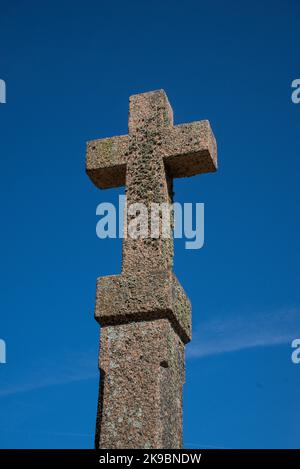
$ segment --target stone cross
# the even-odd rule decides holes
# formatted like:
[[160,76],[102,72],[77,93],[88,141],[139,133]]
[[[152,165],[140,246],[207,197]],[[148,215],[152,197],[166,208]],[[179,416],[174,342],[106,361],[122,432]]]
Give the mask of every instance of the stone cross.
[[[100,381],[95,443],[96,448],[182,448],[182,387],[185,379],[184,346],[191,338],[191,308],[189,300],[172,271],[173,261],[173,239],[163,237],[160,232],[158,238],[133,239],[129,237],[123,239],[122,274],[97,279],[95,317],[101,326],[100,354],[99,359]],[[217,171],[217,154],[215,138],[207,120],[173,126],[173,111],[164,90],[130,96],[129,135],[101,139],[87,142],[86,172],[97,187],[103,189],[126,185],[127,206],[141,201],[148,207],[153,203],[172,203],[172,179]]]

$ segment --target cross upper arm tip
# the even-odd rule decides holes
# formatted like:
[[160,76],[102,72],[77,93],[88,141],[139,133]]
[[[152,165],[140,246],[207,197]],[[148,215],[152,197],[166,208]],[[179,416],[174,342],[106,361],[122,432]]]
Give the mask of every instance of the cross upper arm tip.
[[137,97],[147,96],[151,97],[149,96],[158,95],[156,96],[162,95],[166,97],[167,97],[167,95],[164,89],[157,89],[155,90],[147,91],[140,93],[135,93],[131,95],[129,99],[133,99]]

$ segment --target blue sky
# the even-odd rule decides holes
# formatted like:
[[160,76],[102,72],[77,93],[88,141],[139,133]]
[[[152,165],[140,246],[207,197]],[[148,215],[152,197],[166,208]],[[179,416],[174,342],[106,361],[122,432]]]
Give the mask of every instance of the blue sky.
[[193,304],[193,342],[187,346],[186,381],[184,393],[184,439],[186,447],[255,448],[299,447],[299,401],[300,367],[291,363],[291,340],[300,336],[299,253],[299,234],[300,106],[291,102],[291,81],[300,77],[299,54],[300,6],[298,1],[129,1],[29,1],[0,1],[0,76],[7,84],[7,103],[0,106],[1,265],[0,336],[7,343],[7,364],[0,366],[0,448],[91,448],[93,444],[98,381],[97,362],[99,330],[93,316],[96,276],[119,273],[121,265],[121,240],[98,240],[95,233],[97,204],[103,201],[115,202],[124,189],[99,191],[89,181],[84,170],[85,142],[91,139],[127,133],[128,99],[131,94],[164,88],[173,107],[177,124],[206,118],[210,120],[218,142],[219,172],[175,181],[175,200],[181,202],[205,202],[205,246],[197,251],[184,249],[184,240],[175,240],[175,271]]

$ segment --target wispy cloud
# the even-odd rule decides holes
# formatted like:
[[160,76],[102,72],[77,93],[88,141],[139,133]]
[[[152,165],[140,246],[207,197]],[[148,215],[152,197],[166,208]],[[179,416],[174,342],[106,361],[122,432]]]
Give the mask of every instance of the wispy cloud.
[[288,343],[296,337],[300,336],[300,310],[296,308],[274,312],[276,313],[257,313],[246,316],[242,316],[214,319],[199,326],[193,337],[192,343],[187,350],[187,356],[190,358],[199,358],[256,347],[266,347]]
[[[187,350],[187,358],[198,358],[257,347],[267,347],[291,342],[295,338],[300,337],[300,309],[295,308],[269,313],[256,314],[214,319],[203,323],[193,335],[193,339]],[[0,398],[3,397],[58,385],[62,385],[78,381],[98,378],[97,361],[95,350],[88,350],[57,357],[40,358],[26,369],[22,368],[0,390]]]
[[184,442],[184,446],[185,448],[198,449],[228,449],[223,446],[220,445],[220,446],[202,443],[197,442]]
[[[95,435],[92,433],[75,432],[67,431],[60,432],[58,431],[34,431],[30,430],[30,432],[27,428],[27,435],[33,435],[31,436],[39,435],[65,437],[70,437],[87,438],[92,439]],[[6,433],[16,434],[20,434],[24,435],[24,431],[25,430],[21,429],[22,430],[14,428],[13,429],[1,428],[0,426],[0,431],[2,431]]]
[[54,358],[45,357],[42,361],[40,359],[33,363],[27,370],[23,368],[20,374],[18,373],[15,379],[13,379],[0,389],[0,398],[7,396],[36,390],[47,387],[66,384],[98,377],[97,362],[94,351],[85,351],[87,352],[73,353]]

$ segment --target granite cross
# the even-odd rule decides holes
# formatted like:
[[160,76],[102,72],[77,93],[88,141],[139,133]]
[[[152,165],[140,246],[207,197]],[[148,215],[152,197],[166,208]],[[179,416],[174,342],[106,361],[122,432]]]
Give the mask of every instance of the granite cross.
[[[189,300],[172,271],[173,261],[173,239],[160,237],[133,239],[128,236],[123,240],[122,261],[122,271],[120,275],[102,277],[97,280],[95,316],[101,327],[100,353],[99,357],[100,381],[95,443],[96,448],[182,448],[182,388],[184,381],[184,346],[191,338],[191,308]],[[173,126],[173,111],[164,90],[160,90],[130,96],[129,125],[128,135],[90,141],[87,145],[86,168],[87,174],[98,188],[103,189],[125,185],[127,207],[140,201],[149,207],[151,203],[172,203],[172,179],[216,171],[217,167],[216,142],[208,120]]]

